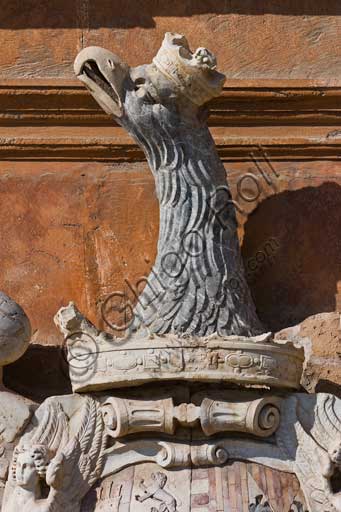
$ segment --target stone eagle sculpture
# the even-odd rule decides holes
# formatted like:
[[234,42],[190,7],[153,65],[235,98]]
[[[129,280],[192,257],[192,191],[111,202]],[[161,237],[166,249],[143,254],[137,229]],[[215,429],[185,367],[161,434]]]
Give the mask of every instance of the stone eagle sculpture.
[[204,336],[216,333],[220,335],[253,335],[263,333],[245,277],[237,233],[235,209],[226,180],[226,172],[219,158],[206,122],[207,114],[205,103],[220,94],[226,77],[216,70],[216,60],[213,54],[202,47],[192,53],[184,36],[172,33],[166,33],[162,46],[151,64],[131,68],[108,50],[97,47],[88,47],[81,51],[75,60],[75,72],[104,110],[113,116],[115,121],[127,130],[144,151],[155,180],[156,192],[160,207],[160,229],[156,261],[134,311],[133,331],[145,326],[149,332],[160,334],[171,333]]

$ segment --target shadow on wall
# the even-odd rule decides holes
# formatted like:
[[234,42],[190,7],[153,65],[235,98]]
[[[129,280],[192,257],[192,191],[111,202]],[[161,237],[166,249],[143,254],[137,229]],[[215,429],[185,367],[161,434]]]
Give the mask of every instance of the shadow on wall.
[[129,28],[136,27],[153,28],[155,24],[154,17],[166,16],[179,17],[189,17],[193,15],[208,14],[230,14],[253,15],[273,14],[284,15],[300,15],[329,16],[341,14],[341,5],[340,0],[330,0],[326,2],[318,2],[314,0],[287,0],[283,2],[272,0],[265,0],[258,2],[251,0],[189,0],[185,1],[181,0],[145,0],[141,9],[141,0],[60,0],[56,2],[46,2],[46,0],[26,0],[24,10],[20,1],[16,0],[6,3],[2,6],[0,22],[0,28],[5,29],[38,28],[77,28],[96,29],[101,27],[116,28]]
[[[340,399],[341,401],[341,388],[340,384],[338,384],[332,381],[325,379],[320,379],[317,383],[314,391],[317,393],[330,393],[334,395]],[[340,483],[340,489],[341,487],[341,481]]]
[[37,344],[31,344],[24,355],[16,362],[4,368],[4,384],[10,389],[37,402],[41,402],[45,399],[50,396],[60,395],[72,393],[68,370],[68,366],[60,347],[50,346],[44,346]]
[[329,182],[317,187],[308,187],[295,191],[287,191],[265,199],[250,216],[245,226],[245,233],[242,250],[248,281],[254,297],[260,318],[269,329],[275,332],[283,328],[299,323],[308,316],[322,312],[335,311],[335,298],[337,283],[341,278],[341,185]]

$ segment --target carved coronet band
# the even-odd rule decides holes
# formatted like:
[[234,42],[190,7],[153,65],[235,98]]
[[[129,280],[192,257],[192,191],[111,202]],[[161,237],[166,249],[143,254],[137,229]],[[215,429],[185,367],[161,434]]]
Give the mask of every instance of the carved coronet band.
[[204,381],[214,382],[221,381],[242,384],[292,389],[299,389],[304,359],[303,350],[295,348],[291,343],[279,343],[265,339],[236,337],[216,338],[204,340],[199,338],[191,341],[179,338],[130,339],[119,346],[116,340],[93,338],[87,333],[78,333],[67,340],[69,371],[74,392],[85,392],[89,390],[103,390],[113,388],[135,386],[145,382],[178,380],[185,381]]

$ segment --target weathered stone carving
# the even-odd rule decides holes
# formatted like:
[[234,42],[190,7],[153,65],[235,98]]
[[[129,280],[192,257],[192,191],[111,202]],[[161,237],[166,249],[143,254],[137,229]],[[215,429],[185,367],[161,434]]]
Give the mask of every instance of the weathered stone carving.
[[[218,158],[205,121],[204,102],[220,93],[224,77],[217,72],[214,56],[203,47],[191,53],[184,37],[167,33],[163,44],[152,64],[131,69],[108,51],[98,48],[82,50],[75,62],[76,72],[105,110],[127,129],[144,149],[154,177],[160,206],[160,229],[157,259],[135,309],[132,323],[123,339],[97,329],[71,304],[57,313],[55,321],[65,337],[73,391],[103,391],[99,393],[50,398],[39,407],[15,449],[4,497],[3,512],[78,512],[89,512],[83,499],[96,482],[128,468],[135,468],[128,497],[124,495],[123,482],[98,495],[98,510],[129,511],[132,499],[135,512],[183,512],[193,509],[188,490],[192,468],[225,467],[234,461],[248,461],[298,475],[310,512],[341,512],[341,490],[338,482],[341,472],[341,401],[330,395],[307,395],[288,392],[299,387],[304,352],[285,342],[275,343],[270,332],[263,335],[245,279],[238,244],[234,206],[225,181],[225,171]],[[259,493],[249,509],[266,512],[270,506]],[[157,383],[146,397],[135,385]],[[185,474],[187,487],[184,493],[180,483]],[[219,496],[219,510],[223,509],[223,496]],[[108,392],[109,388],[133,388],[116,391]],[[227,390],[226,383],[239,385]],[[298,500],[293,503],[299,511]]]
[[[4,512],[15,512],[20,508],[23,512],[46,511],[69,511],[75,512],[80,509],[81,500],[92,485],[100,477],[104,461],[103,453],[106,443],[106,437],[103,433],[103,423],[98,404],[90,397],[80,397],[74,396],[64,398],[63,403],[57,398],[47,400],[37,411],[32,424],[32,430],[23,436],[15,450],[12,461],[12,470],[5,491],[3,508]],[[45,499],[43,491],[48,485],[48,493]]]
[[5,294],[0,291],[0,507],[2,500],[3,492],[8,473],[9,464],[15,443],[29,421],[35,407],[34,403],[6,389],[3,384],[2,379],[3,366],[7,365],[15,361],[21,357],[27,349],[31,335],[31,328],[29,320],[22,308]]
[[[341,508],[341,493],[340,488],[334,488],[333,477],[340,470],[339,459],[339,448],[341,444],[341,401],[333,396],[324,394],[313,395],[291,394],[281,401],[281,423],[274,436],[274,442],[250,440],[244,442],[238,439],[227,438],[219,440],[219,447],[228,453],[230,459],[247,460],[259,463],[279,470],[292,472],[297,476],[301,484],[310,512],[339,512]],[[209,441],[207,448],[216,446],[216,441]]]
[[[243,399],[243,392],[233,398],[235,402],[210,399],[209,408],[213,407],[212,415],[207,414],[208,400],[204,399],[202,408],[195,407],[205,416],[188,427],[192,429],[191,437],[181,431],[183,423],[173,433],[157,431],[151,436],[153,426],[145,422],[145,429],[139,428],[137,437],[133,431],[121,430],[125,434],[121,439],[105,424],[110,417],[109,426],[116,422],[110,410],[114,403],[117,412],[122,409],[118,397],[93,397],[76,395],[49,399],[38,409],[27,433],[23,436],[14,453],[10,478],[6,488],[4,512],[13,512],[18,505],[24,510],[45,510],[59,512],[80,509],[81,500],[96,480],[113,474],[128,466],[152,462],[166,469],[224,465],[234,460],[242,460],[254,462],[276,469],[297,474],[311,512],[338,512],[340,508],[340,493],[335,488],[333,479],[340,470],[341,422],[341,401],[330,395],[290,394],[286,396],[271,397],[266,395],[252,401],[249,395]],[[250,408],[259,420],[262,415],[258,412],[265,408],[266,425],[270,425],[269,437],[265,438],[263,433],[245,429]],[[165,404],[171,408],[172,400],[155,398],[159,412]],[[277,429],[273,428],[273,420],[269,421],[269,415],[278,420]],[[43,490],[48,486],[47,497],[43,498]],[[131,418],[133,407],[128,415],[125,411],[126,418]],[[222,413],[222,421],[214,415]],[[268,414],[266,409],[269,404],[272,412]],[[230,409],[226,420],[227,403]],[[198,429],[199,423],[203,425],[203,430]],[[192,397],[197,401],[202,395]],[[215,396],[222,394],[216,390]]]
[[157,432],[173,434],[175,430],[175,426],[174,407],[172,398],[160,400],[133,400],[110,397],[106,401],[102,407],[102,413],[108,434],[114,438],[122,437],[131,433],[146,432]]
[[287,456],[294,460],[294,472],[302,483],[308,504],[313,512],[322,510],[331,511],[341,511],[341,493],[340,484],[337,485],[338,493],[333,485],[333,477],[341,470],[340,459],[341,437],[341,401],[331,395],[319,394],[310,396],[294,395],[284,402],[282,412],[286,419],[286,424],[282,424],[276,435],[279,447]]
[[167,33],[160,49],[152,64],[130,68],[115,55],[99,47],[84,48],[75,59],[75,72],[101,106],[134,137],[145,153],[155,180],[156,191],[160,206],[160,228],[157,258],[135,309],[131,330],[144,328],[151,333],[163,334],[172,332],[203,336],[215,333],[222,335],[254,335],[263,332],[246,281],[239,248],[235,210],[226,181],[225,169],[220,161],[206,123],[205,102],[219,94],[226,77],[217,71],[215,57],[202,47],[192,54],[184,35]]
[[[23,355],[27,349],[31,335],[31,327],[29,319],[21,307],[13,300],[4,293],[0,291],[0,371],[2,377],[2,367],[15,361]],[[0,389],[3,389],[2,380],[0,384]]]
[[160,502],[160,506],[150,508],[151,512],[177,512],[177,501],[173,495],[168,492],[165,488],[167,481],[167,476],[163,473],[157,472],[151,474],[151,483],[145,485],[144,480],[141,480],[140,485],[142,490],[142,494],[136,495],[135,498],[138,502],[142,503],[147,500],[151,499]]
[[240,397],[239,401],[227,401],[226,399],[214,400],[208,397],[203,399],[200,409],[200,418],[202,429],[206,435],[211,435],[223,432],[246,432],[261,437],[269,437],[278,429],[280,422],[280,399],[277,397],[268,397],[255,399],[250,401],[244,400]]
[[188,467],[191,463],[191,447],[187,438],[187,443],[180,439],[171,440],[167,439],[146,436],[145,438],[136,438],[132,439],[126,438],[120,439],[115,442],[112,447],[108,447],[105,452],[105,464],[101,476],[104,477],[115,473],[125,467],[131,465],[150,462],[154,462],[163,468],[171,468]]
[[233,400],[228,398],[231,393],[226,392],[220,394],[219,401],[204,394],[194,395],[193,399],[199,406],[194,403],[181,403],[178,407],[174,405],[172,398],[148,400],[134,400],[125,398],[111,397],[107,398],[101,408],[107,434],[115,439],[141,432],[157,432],[171,435],[175,433],[177,425],[187,428],[197,427],[201,426],[203,433],[207,436],[223,432],[245,432],[261,437],[270,437],[278,428],[280,421],[280,398],[271,396],[260,397],[244,394],[234,393]]
[[303,349],[296,348],[289,342],[274,343],[271,333],[253,337],[229,336],[225,337],[214,335],[202,338],[174,335],[130,337],[123,340],[97,329],[79,312],[73,303],[57,312],[55,321],[64,336],[68,353],[69,372],[74,392],[97,391],[111,388],[138,385],[149,380],[224,381],[242,384],[253,384],[295,389],[299,388],[304,358]]

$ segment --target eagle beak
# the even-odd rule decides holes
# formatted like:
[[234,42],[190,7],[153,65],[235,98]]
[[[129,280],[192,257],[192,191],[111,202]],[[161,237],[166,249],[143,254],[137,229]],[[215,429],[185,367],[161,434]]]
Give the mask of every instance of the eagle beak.
[[123,116],[123,105],[125,93],[125,88],[124,83],[129,74],[129,67],[114,54],[103,48],[94,46],[83,49],[77,56],[74,63],[74,70],[78,79],[83,82],[98,103],[106,113],[119,117]]

